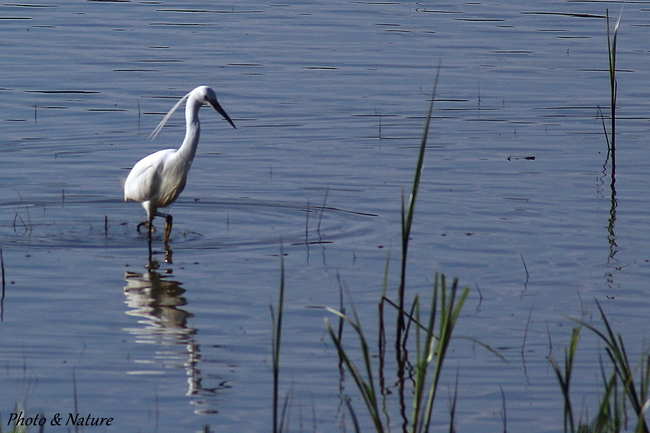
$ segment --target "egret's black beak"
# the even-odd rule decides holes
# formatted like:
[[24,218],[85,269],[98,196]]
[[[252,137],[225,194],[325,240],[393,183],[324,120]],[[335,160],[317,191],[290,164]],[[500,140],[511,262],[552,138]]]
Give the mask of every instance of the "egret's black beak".
[[220,105],[216,99],[208,101],[217,112],[218,112],[236,129],[235,125],[229,116],[225,111]]

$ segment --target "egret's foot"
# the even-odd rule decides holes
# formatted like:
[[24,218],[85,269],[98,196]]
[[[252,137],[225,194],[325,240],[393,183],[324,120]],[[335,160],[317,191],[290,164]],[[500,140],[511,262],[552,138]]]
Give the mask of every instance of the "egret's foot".
[[166,243],[165,245],[165,260],[164,258],[165,263],[169,264],[173,264],[172,258],[173,252]]
[[[145,229],[149,230],[149,227],[150,225],[148,221],[143,221],[136,226],[136,230],[139,232],[142,230],[140,230],[144,225]],[[154,232],[156,231],[155,225],[154,227],[152,223],[151,225],[151,231]]]

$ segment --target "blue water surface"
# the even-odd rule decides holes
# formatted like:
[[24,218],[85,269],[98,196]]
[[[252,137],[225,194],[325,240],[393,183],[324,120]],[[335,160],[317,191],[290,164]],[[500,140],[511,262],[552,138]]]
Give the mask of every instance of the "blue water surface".
[[[323,323],[334,316],[312,306],[355,307],[373,342],[385,272],[388,295],[394,298],[399,276],[401,201],[409,193],[425,116],[438,66],[440,75],[409,253],[406,295],[429,298],[436,271],[471,289],[455,334],[450,350],[433,420],[435,430],[449,431],[449,398],[458,383],[457,431],[560,431],[563,423],[561,394],[547,357],[562,359],[576,317],[602,327],[594,299],[600,302],[615,330],[624,336],[630,359],[636,362],[648,342],[650,236],[647,228],[650,53],[648,30],[650,10],[644,2],[625,3],[617,44],[618,116],[614,178],[600,112],[610,130],[606,10],[616,19],[623,4],[603,1],[443,2],[326,1],[322,2],[59,1],[48,3],[3,3],[0,7],[0,128],[0,242],[6,278],[0,314],[0,413],[4,427],[19,403],[29,417],[41,413],[48,421],[45,431],[70,431],[74,427],[49,425],[55,413],[115,418],[111,426],[85,427],[83,431],[202,431],[206,424],[214,431],[262,432],[272,430],[271,304],[276,306],[284,266],[285,301],[280,374],[281,399],[288,395],[288,431],[352,431],[352,421],[343,401],[348,395],[366,431],[372,429],[351,376],[339,372],[337,356]],[[155,150],[179,146],[184,134],[181,110],[153,142],[146,138],[177,100],[197,85],[210,85],[237,126],[236,131],[208,108],[201,110],[201,141],[184,194],[174,205],[173,264],[163,264],[161,231],[153,239],[159,270],[147,272],[147,237],[134,229],[145,213],[138,204],[122,202],[121,182],[136,161]],[[602,389],[598,361],[603,344],[584,329],[571,388],[575,399],[593,414]],[[398,411],[389,408],[393,430],[399,431]],[[472,341],[476,338],[497,351],[506,362]],[[352,331],[346,341],[356,348]]]

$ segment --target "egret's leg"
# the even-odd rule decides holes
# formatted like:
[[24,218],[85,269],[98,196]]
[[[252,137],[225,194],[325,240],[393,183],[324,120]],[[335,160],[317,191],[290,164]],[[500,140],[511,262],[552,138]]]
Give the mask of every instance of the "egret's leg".
[[171,233],[173,222],[173,217],[169,214],[165,216],[166,220],[164,235],[164,244],[167,244]]
[[142,224],[146,224],[148,232],[148,263],[147,268],[152,269],[155,267],[154,262],[152,259],[152,233],[153,225],[152,223],[153,217],[151,217],[144,223]]
[[146,224],[147,225],[148,235],[148,239],[149,245],[151,245],[152,239],[153,226],[152,221],[153,221],[153,217],[149,219]]

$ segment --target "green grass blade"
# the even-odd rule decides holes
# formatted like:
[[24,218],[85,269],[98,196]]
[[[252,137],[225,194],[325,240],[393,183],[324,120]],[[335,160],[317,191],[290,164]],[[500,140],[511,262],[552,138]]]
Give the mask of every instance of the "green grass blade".
[[351,403],[351,399],[347,396],[345,396],[344,401],[345,404],[352,419],[353,424],[355,433],[361,433],[361,431],[359,423],[355,412]]
[[469,289],[465,287],[457,301],[456,296],[458,289],[458,280],[454,279],[451,288],[447,292],[445,279],[444,275],[436,275],[436,281],[439,281],[440,304],[439,313],[439,336],[436,341],[435,350],[434,366],[425,412],[422,418],[421,432],[428,432],[433,411],[433,407],[440,377],[453,332],[455,326],[465,301],[469,293]]
[[[432,94],[420,144],[419,151],[412,188],[407,208],[405,210],[403,195],[402,198],[402,250],[401,265],[400,282],[398,290],[398,303],[400,310],[404,310],[405,281],[406,277],[406,265],[408,253],[408,247],[410,235],[415,209],[416,200],[424,164],[424,158],[431,117],[435,98],[440,71],[440,65],[439,63],[434,83]],[[402,333],[404,329],[404,316],[398,314],[396,345],[397,353],[399,358]]]
[[559,383],[564,403],[564,432],[575,432],[575,425],[571,400],[570,395],[570,386],[573,369],[574,360],[580,333],[581,327],[573,328],[569,348],[565,349],[565,358],[564,373],[553,357],[549,357],[549,361],[555,373]]
[[[377,395],[375,391],[372,376],[372,372],[367,363],[365,361],[368,377],[369,378],[365,379],[347,353],[340,340],[326,318],[325,320],[326,328],[331,339],[336,347],[340,358],[353,378],[359,390],[368,410],[376,431],[379,433],[384,433],[384,428],[381,419],[379,408]],[[358,334],[361,342],[364,359],[367,360],[371,357],[367,352],[368,348],[365,339],[358,326],[346,316],[335,310],[325,306],[326,310],[349,322]]]

